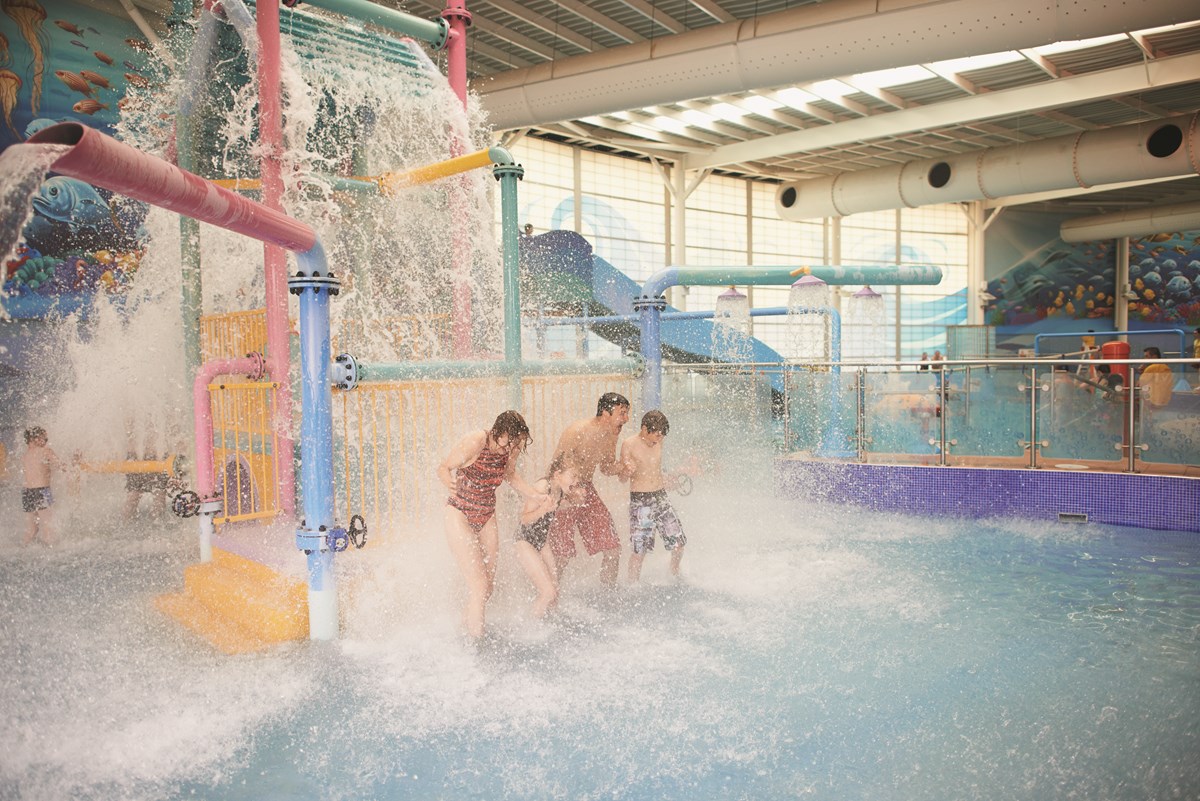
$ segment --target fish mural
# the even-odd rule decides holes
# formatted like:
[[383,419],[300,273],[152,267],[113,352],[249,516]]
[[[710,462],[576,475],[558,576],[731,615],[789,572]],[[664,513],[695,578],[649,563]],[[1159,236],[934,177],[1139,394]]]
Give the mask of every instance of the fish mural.
[[[989,232],[987,263],[990,269],[1002,262],[1008,266],[990,277],[986,291],[994,298],[985,305],[985,320],[1003,335],[1110,328],[1119,294],[1127,292],[1130,328],[1193,327],[1200,325],[1200,240],[1193,232],[1165,232],[1129,240],[1129,289],[1116,285],[1116,242],[1065,243],[1058,238],[1058,226],[1065,217],[1046,220],[1046,215],[1025,215],[1014,211],[1005,225]],[[995,243],[1009,237],[1008,249]],[[1017,233],[1018,226],[1027,232]]]
[[0,0],[0,9],[15,22],[25,41],[32,52],[32,60],[31,114],[38,114],[42,93],[42,83],[44,71],[46,34],[42,31],[42,25],[47,16],[45,9],[35,0]]
[[109,109],[108,105],[89,98],[79,101],[72,106],[74,112],[89,115],[94,114],[101,109]]
[[94,51],[93,54],[96,59],[107,65],[111,65],[115,62],[112,57],[101,51]]
[[91,85],[81,76],[65,70],[56,70],[54,74],[61,81],[71,90],[90,96],[94,91]]

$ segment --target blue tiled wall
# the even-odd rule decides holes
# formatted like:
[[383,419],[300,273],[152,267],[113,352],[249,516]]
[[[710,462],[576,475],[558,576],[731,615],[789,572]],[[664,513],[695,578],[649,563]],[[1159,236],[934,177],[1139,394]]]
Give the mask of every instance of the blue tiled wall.
[[1089,521],[1164,530],[1200,532],[1200,478],[1074,471],[875,465],[851,463],[808,462],[782,458],[776,462],[776,486],[779,493],[813,497],[829,502],[855,504],[878,510],[970,517],[1010,516],[1057,521],[1059,513],[1086,514]]

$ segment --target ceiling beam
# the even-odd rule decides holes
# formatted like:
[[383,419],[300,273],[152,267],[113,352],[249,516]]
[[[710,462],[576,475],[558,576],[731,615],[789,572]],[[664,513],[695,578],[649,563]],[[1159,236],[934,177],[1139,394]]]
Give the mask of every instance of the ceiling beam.
[[579,0],[558,0],[559,7],[570,12],[617,37],[622,39],[629,43],[645,41],[645,37],[643,37],[631,29],[592,9],[588,4]]
[[898,111],[721,147],[702,156],[688,159],[687,169],[695,169],[764,158],[802,151],[833,147],[921,130],[969,123],[976,120],[1036,112],[1061,106],[1120,95],[1130,95],[1194,80],[1200,72],[1200,53],[1158,59],[1159,60],[1085,74],[1026,87],[997,91],[920,107]]
[[710,0],[688,0],[689,4],[706,14],[719,23],[731,22],[736,18],[727,12],[717,3]]
[[[557,20],[553,20],[543,15],[529,10],[523,4],[509,0],[489,0],[488,5],[528,24],[533,26],[546,33],[561,39],[568,41],[587,52],[593,52],[596,48],[595,43],[589,38],[577,33],[562,24]],[[480,17],[480,11],[476,10],[474,18],[477,24]]]

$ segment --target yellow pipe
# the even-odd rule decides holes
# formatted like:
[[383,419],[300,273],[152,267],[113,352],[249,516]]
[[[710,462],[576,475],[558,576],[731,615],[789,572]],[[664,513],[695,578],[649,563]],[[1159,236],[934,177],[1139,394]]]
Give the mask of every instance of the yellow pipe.
[[[377,176],[353,176],[351,180],[378,185],[381,192],[390,193],[406,187],[426,184],[450,176],[487,166],[494,162],[494,148],[489,148],[429,165],[402,172],[390,172]],[[211,182],[231,191],[252,190],[262,190],[261,179],[238,178],[236,179],[215,179]]]
[[232,191],[253,190],[261,190],[262,186],[261,179],[237,178],[235,179],[212,179],[211,182],[221,187]]
[[354,180],[365,181],[377,181],[382,191],[389,193],[405,187],[430,183],[439,179],[489,165],[493,162],[491,148],[475,152],[404,172],[385,173],[377,178],[371,177],[355,177]]
[[103,462],[78,464],[80,469],[88,472],[99,473],[141,474],[158,473],[175,474],[175,462],[178,457],[173,455],[160,460],[115,460]]

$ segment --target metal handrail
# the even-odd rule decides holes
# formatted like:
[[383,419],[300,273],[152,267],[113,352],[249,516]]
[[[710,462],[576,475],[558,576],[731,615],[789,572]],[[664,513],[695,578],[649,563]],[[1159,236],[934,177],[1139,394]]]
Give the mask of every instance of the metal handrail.
[[[1028,468],[1035,469],[1040,466],[1041,448],[1050,444],[1040,438],[1038,414],[1039,394],[1050,389],[1050,384],[1041,384],[1054,366],[1075,366],[1126,365],[1131,367],[1129,378],[1119,389],[1113,389],[1071,373],[1070,378],[1079,384],[1103,391],[1105,398],[1116,398],[1124,403],[1121,425],[1121,442],[1114,447],[1124,452],[1126,472],[1138,472],[1138,455],[1150,446],[1140,440],[1143,402],[1139,366],[1157,363],[1172,366],[1172,373],[1183,374],[1182,367],[1200,365],[1200,359],[1190,358],[1075,358],[1051,356],[1047,357],[993,358],[969,358],[932,362],[856,360],[768,363],[759,362],[665,365],[668,372],[682,371],[708,373],[826,372],[832,375],[831,367],[856,368],[854,400],[857,431],[852,448],[861,462],[867,458],[869,438],[866,433],[868,418],[864,385],[868,372],[893,373],[926,373],[936,382],[937,408],[944,410],[951,390],[949,375],[982,367],[1005,367],[1026,369],[1028,398],[1027,438],[1019,442],[1029,453]],[[938,466],[946,466],[949,447],[957,444],[957,440],[948,438],[946,413],[941,413],[936,438],[930,439],[930,445],[936,447]],[[791,397],[792,383],[785,381],[783,391],[783,430],[785,443],[792,443]],[[830,445],[843,446],[850,444],[838,442]]]

